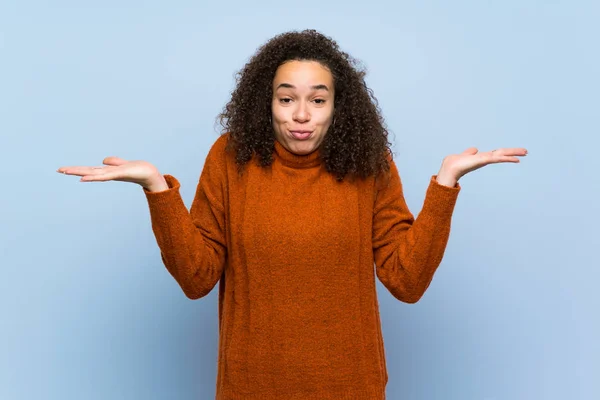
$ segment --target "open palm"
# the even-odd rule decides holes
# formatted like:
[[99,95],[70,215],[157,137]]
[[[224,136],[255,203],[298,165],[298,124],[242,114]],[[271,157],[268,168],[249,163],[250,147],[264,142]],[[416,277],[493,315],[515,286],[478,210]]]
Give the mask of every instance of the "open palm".
[[81,181],[119,181],[136,183],[145,186],[147,185],[160,174],[157,168],[149,162],[143,161],[129,161],[116,157],[108,157],[103,160],[104,166],[99,167],[85,166],[69,166],[60,168],[56,171],[62,173],[70,175],[82,176]]
[[479,152],[477,148],[472,147],[459,154],[450,155],[445,157],[443,163],[443,168],[452,172],[456,179],[458,179],[468,173],[490,164],[499,163],[520,163],[519,156],[527,156],[527,150],[523,148],[502,148],[486,152]]

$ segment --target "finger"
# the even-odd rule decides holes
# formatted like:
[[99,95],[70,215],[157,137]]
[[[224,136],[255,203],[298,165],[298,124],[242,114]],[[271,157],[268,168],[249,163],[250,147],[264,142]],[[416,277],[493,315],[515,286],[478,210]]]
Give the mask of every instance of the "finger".
[[75,175],[79,176],[96,174],[104,172],[102,170],[108,167],[98,167],[78,166],[74,166],[72,167],[65,167],[59,168],[57,172],[60,172],[64,174],[71,175]]
[[508,156],[498,155],[494,156],[493,153],[490,152],[492,155],[488,157],[487,163],[489,164],[496,163],[504,163],[508,162],[515,163],[519,163],[520,161],[521,160],[517,157],[513,156]]
[[81,166],[65,166],[57,169],[57,172],[62,173],[68,173],[77,169],[82,168]]
[[80,181],[88,182],[93,181],[104,181],[117,180],[122,178],[121,174],[116,170],[111,168],[107,169],[102,167],[101,169],[97,169],[90,174],[83,175]]
[[527,149],[523,148],[506,148],[508,149],[503,149],[505,155],[516,156],[526,156],[528,153]]
[[510,156],[500,156],[502,157],[497,157],[493,160],[490,162],[495,163],[514,162],[520,162],[519,158]]
[[474,155],[478,153],[478,149],[474,147],[471,147],[467,149],[461,154],[466,155]]
[[114,166],[117,166],[122,165],[128,162],[128,161],[118,157],[114,156],[109,156],[111,157],[107,157],[103,160],[103,164]]
[[503,155],[512,156],[524,156],[528,154],[528,153],[527,149],[523,148],[500,148],[498,149],[493,150],[489,153],[495,153]]

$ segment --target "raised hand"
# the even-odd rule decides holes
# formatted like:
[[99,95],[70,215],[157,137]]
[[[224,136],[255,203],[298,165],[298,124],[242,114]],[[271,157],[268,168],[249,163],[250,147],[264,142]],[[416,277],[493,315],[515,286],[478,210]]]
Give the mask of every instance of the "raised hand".
[[145,161],[129,161],[116,157],[108,157],[103,160],[104,166],[99,167],[83,166],[70,166],[58,168],[57,172],[69,175],[81,176],[80,182],[90,182],[119,181],[135,183],[140,185],[151,191],[159,191],[168,189],[168,186],[164,178],[156,167],[150,163]]
[[502,148],[486,152],[478,152],[477,148],[472,147],[459,154],[450,155],[444,158],[441,169],[437,177],[438,182],[447,186],[454,186],[459,179],[466,174],[489,164],[502,163],[520,163],[519,157],[526,156],[528,152],[525,148]]

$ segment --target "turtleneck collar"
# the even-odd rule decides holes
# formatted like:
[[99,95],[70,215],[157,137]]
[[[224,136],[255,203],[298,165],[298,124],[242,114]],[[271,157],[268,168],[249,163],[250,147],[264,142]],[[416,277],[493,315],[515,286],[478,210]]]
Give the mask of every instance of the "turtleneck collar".
[[293,153],[288,150],[277,140],[275,140],[275,153],[280,162],[285,165],[292,168],[309,168],[317,166],[321,164],[320,153],[319,149],[316,150],[309,154],[305,155],[298,155]]

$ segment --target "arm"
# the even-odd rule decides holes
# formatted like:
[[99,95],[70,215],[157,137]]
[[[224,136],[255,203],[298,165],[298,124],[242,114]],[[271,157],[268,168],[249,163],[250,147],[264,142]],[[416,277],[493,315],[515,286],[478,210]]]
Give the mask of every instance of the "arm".
[[207,295],[220,279],[226,262],[225,215],[223,189],[225,182],[222,167],[219,163],[213,147],[207,157],[190,211],[185,206],[179,192],[180,184],[172,175],[163,175],[169,187],[163,191],[153,192],[144,188],[149,207],[153,231],[160,249],[162,261],[170,273],[178,283],[187,297],[191,299],[197,299]]
[[420,299],[428,287],[438,266],[441,262],[450,233],[451,218],[460,187],[457,183],[455,187],[444,186],[437,181],[435,175],[431,178],[422,210],[416,220],[408,208],[403,195],[402,184],[395,163],[391,160],[389,182],[377,191],[374,208],[373,223],[373,248],[377,276],[394,297],[403,302],[414,303]]

